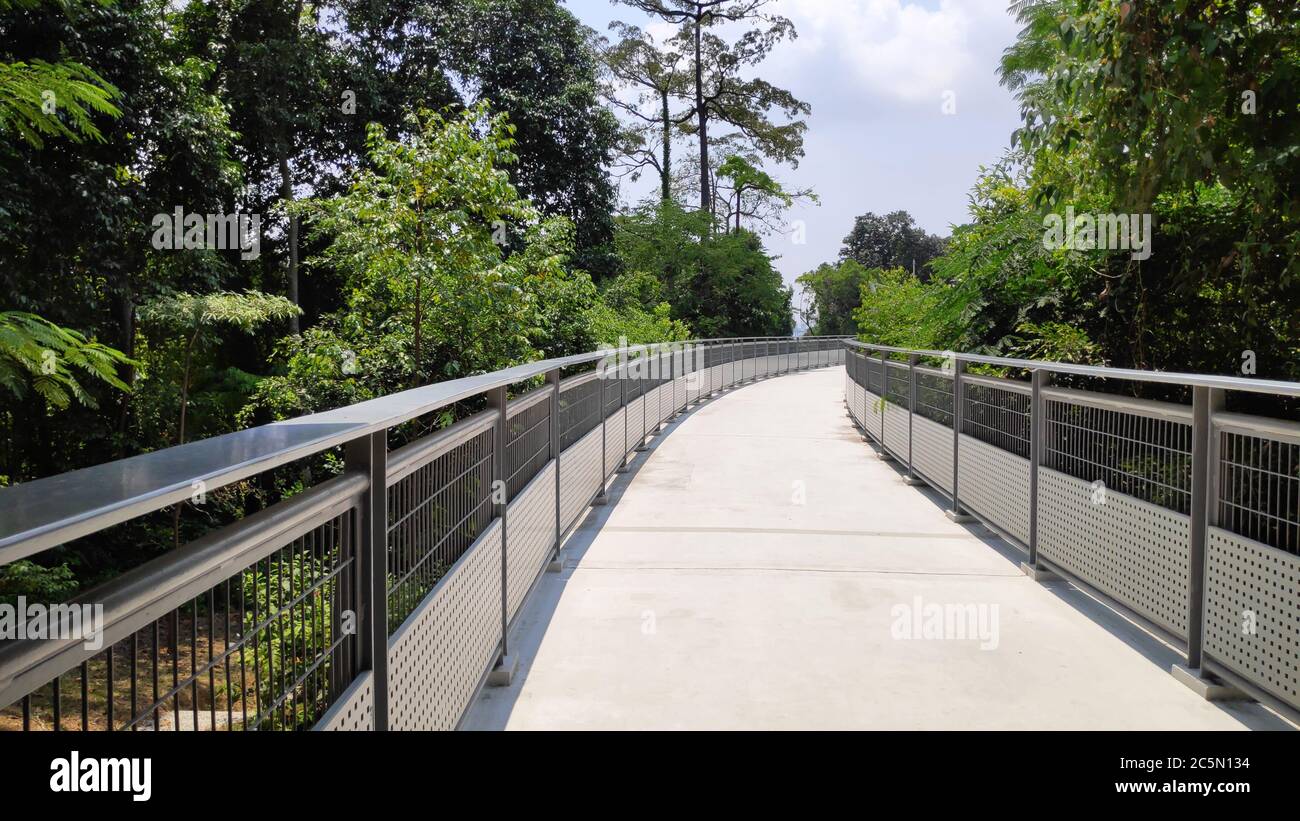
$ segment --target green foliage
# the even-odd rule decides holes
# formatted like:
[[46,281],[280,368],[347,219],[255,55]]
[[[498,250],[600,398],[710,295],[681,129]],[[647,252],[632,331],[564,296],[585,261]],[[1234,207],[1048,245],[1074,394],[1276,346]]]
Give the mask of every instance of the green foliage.
[[[449,117],[427,111],[411,122],[412,136],[392,141],[376,128],[371,133],[371,167],[358,170],[348,191],[334,198],[307,200],[295,206],[308,217],[312,234],[326,243],[320,257],[308,260],[308,267],[328,266],[342,275],[347,294],[345,307],[279,348],[286,373],[263,380],[243,418],[281,417],[342,405],[420,384],[495,370],[523,361],[592,349],[595,343],[589,311],[597,292],[588,275],[567,267],[575,239],[571,223],[560,217],[545,218],[512,185],[507,167],[514,162],[512,130],[505,118],[479,106]],[[604,313],[604,320],[616,322],[616,314]]]
[[[29,62],[0,63],[0,133],[12,132],[36,148],[42,148],[46,137],[57,136],[76,141],[84,139],[103,141],[103,136],[94,123],[94,114],[115,116],[121,112],[112,102],[120,93],[89,67],[73,62],[49,63],[41,59]],[[60,109],[64,112],[67,122],[56,114]],[[47,111],[50,106],[54,106],[54,112]]]
[[29,602],[50,603],[61,603],[69,600],[80,587],[72,570],[66,562],[49,568],[27,560],[19,560],[0,567],[0,604],[14,605],[19,596],[25,597]]
[[848,259],[835,264],[824,263],[815,270],[801,275],[797,281],[804,293],[811,298],[808,322],[811,332],[817,335],[852,335],[858,332],[857,324],[852,312],[861,304],[862,287],[868,282],[871,272],[854,260]]
[[949,332],[942,324],[938,307],[943,297],[941,285],[924,282],[910,272],[902,269],[875,269],[866,273],[866,280],[861,287],[861,305],[852,312],[862,339],[891,346],[925,349],[944,349],[943,343]]
[[712,219],[706,212],[688,211],[672,202],[655,201],[619,218],[616,249],[628,270],[642,272],[661,282],[674,316],[689,324],[700,337],[783,335],[791,332],[791,290],[786,286],[756,234],[746,230],[722,234],[714,232]]
[[1007,348],[1009,355],[1019,358],[1097,365],[1104,365],[1099,345],[1090,339],[1085,331],[1060,322],[1051,321],[1042,323],[1022,322],[1016,329],[1017,333],[1023,335],[1023,341],[1011,341]]
[[140,307],[139,316],[142,323],[165,333],[191,334],[203,329],[223,326],[249,333],[270,322],[288,319],[299,314],[299,309],[283,297],[251,291],[243,293],[221,292],[210,294],[171,294],[154,298]]
[[865,268],[903,268],[927,278],[929,262],[944,251],[944,241],[935,236],[927,234],[915,225],[914,219],[905,211],[896,211],[883,216],[869,213],[856,218],[852,230],[844,239],[840,254],[840,260],[852,260]]
[[[257,703],[265,708],[280,699],[284,687],[294,687],[298,697],[286,699],[286,709],[270,709],[259,729],[303,729],[305,722],[314,721],[325,707],[326,690],[296,687],[284,671],[304,669],[317,661],[316,652],[338,638],[332,598],[325,587],[313,587],[331,571],[330,559],[322,561],[300,551],[260,563],[240,576],[244,620],[243,635],[252,639],[241,660],[246,667],[245,680],[254,679],[258,688]],[[324,661],[326,676],[332,658]],[[304,601],[291,605],[300,596]]]
[[40,317],[22,312],[0,311],[0,385],[18,398],[26,396],[29,385],[51,407],[65,410],[74,400],[88,407],[97,407],[96,399],[78,381],[87,377],[123,391],[130,389],[118,376],[118,368],[130,364],[131,360],[117,350],[86,338],[82,333],[61,327]]

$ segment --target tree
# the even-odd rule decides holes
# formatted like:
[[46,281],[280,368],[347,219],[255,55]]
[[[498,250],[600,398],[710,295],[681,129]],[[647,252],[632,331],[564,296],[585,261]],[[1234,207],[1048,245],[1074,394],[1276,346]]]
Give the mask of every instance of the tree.
[[717,169],[716,176],[721,182],[715,184],[715,189],[726,194],[722,201],[727,205],[724,222],[733,226],[737,233],[742,229],[742,218],[747,218],[762,231],[779,230],[783,227],[780,218],[782,212],[801,200],[817,202],[817,198],[810,188],[789,193],[773,178],[756,165],[752,158],[734,154],[727,157]]
[[[672,44],[690,56],[694,85],[690,115],[695,119],[694,134],[698,141],[698,175],[701,210],[713,214],[714,208],[710,169],[710,123],[715,120],[732,125],[759,155],[795,165],[803,152],[802,143],[806,124],[792,118],[810,113],[811,108],[788,92],[760,79],[744,77],[749,68],[761,62],[778,42],[797,35],[789,20],[763,11],[774,0],[617,0],[679,27]],[[761,27],[748,29],[731,44],[708,30],[715,25],[751,22]],[[775,124],[767,113],[775,108],[792,122]]]
[[852,312],[861,304],[862,287],[870,281],[871,272],[851,258],[835,264],[824,263],[814,270],[800,276],[797,281],[805,295],[811,296],[811,304],[806,319],[810,331],[818,335],[856,335],[859,328]]
[[[659,50],[652,36],[635,27],[615,21],[610,28],[618,32],[620,41],[604,51],[605,64],[615,82],[604,94],[610,105],[633,119],[633,125],[622,132],[621,161],[623,172],[635,181],[644,168],[652,168],[660,177],[661,199],[668,202],[672,197],[672,146],[676,130],[693,116],[692,109],[680,114],[672,111],[672,101],[685,95],[688,74],[682,65],[683,55],[674,49]],[[622,88],[635,89],[635,96],[630,101],[619,96]]]
[[703,337],[785,335],[790,334],[792,290],[786,287],[757,235],[747,230],[727,233],[717,233],[709,213],[685,210],[673,202],[649,202],[619,219],[616,246],[628,272],[642,272],[662,284],[662,294],[671,303],[673,316],[684,321]]
[[925,283],[908,271],[898,268],[874,270],[861,288],[860,306],[852,312],[862,338],[879,344],[917,349],[942,349],[947,334],[941,323],[938,304],[942,297],[939,287],[932,283]]
[[[145,331],[164,346],[169,344],[180,347],[179,399],[174,445],[184,444],[195,354],[220,340],[218,331],[226,326],[251,334],[263,325],[297,316],[301,309],[285,298],[251,291],[246,293],[221,292],[201,295],[181,293],[158,297],[140,306],[140,318]],[[181,505],[176,505],[173,511],[173,544],[179,547]]]
[[928,276],[927,265],[943,251],[943,240],[927,233],[916,226],[913,218],[905,211],[895,211],[882,217],[870,212],[855,219],[853,228],[845,238],[840,253],[840,260],[853,260],[865,268],[902,268],[916,271],[919,276]]
[[472,92],[470,101],[489,104],[494,112],[506,115],[513,128],[515,162],[509,169],[515,188],[545,216],[566,218],[575,228],[574,265],[599,277],[612,273],[616,263],[610,255],[616,194],[605,169],[612,162],[619,137],[617,118],[601,104],[599,81],[600,63],[593,31],[582,24],[555,0],[474,0],[468,50],[458,67]]

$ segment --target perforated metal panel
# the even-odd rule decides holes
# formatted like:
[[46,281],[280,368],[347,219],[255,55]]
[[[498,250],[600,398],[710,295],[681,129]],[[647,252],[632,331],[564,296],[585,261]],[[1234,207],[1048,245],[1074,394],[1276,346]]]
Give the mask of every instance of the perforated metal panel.
[[639,397],[629,402],[626,408],[626,438],[624,444],[624,451],[629,452],[639,445],[642,439],[638,432],[643,430],[643,397]]
[[619,466],[622,455],[619,445],[624,441],[624,409],[619,408],[606,419],[605,468],[604,473],[607,478]]
[[342,695],[320,720],[313,729],[319,731],[372,731],[374,727],[374,706],[373,675],[372,671],[366,671],[357,677]]
[[[1101,495],[1089,482],[1044,467],[1040,468],[1039,551],[1043,556],[1177,636],[1186,637],[1188,602],[1188,564],[1190,517],[1110,490]],[[963,464],[960,491],[964,503],[967,488]],[[963,435],[963,459],[966,439]]]
[[599,426],[562,453],[560,462],[561,478],[561,514],[563,526],[567,528],[578,519],[595,493],[599,490],[601,479],[601,431]]
[[1209,530],[1206,559],[1207,569],[1204,647],[1208,657],[1300,710],[1300,557],[1212,526]]
[[536,578],[551,558],[555,541],[555,463],[553,459],[524,489],[509,505],[507,517],[508,559],[507,567],[508,579],[507,596],[509,617],[513,619]]
[[887,403],[884,409],[885,417],[885,441],[888,448],[899,461],[907,462],[908,454],[908,411],[891,403]]
[[879,442],[881,435],[881,417],[882,403],[880,398],[869,391],[864,391],[864,409],[863,413],[864,427],[872,440]]
[[850,416],[856,424],[861,425],[858,406],[859,402],[859,387],[854,383],[850,377],[846,374],[844,382],[844,386],[845,402],[847,410]]
[[990,444],[963,434],[960,441],[959,464],[959,493],[961,505],[977,513],[1025,545],[1029,539],[1029,502],[1030,466],[1029,461]]
[[928,480],[950,494],[951,490],[953,441],[952,430],[918,414],[913,419],[913,468]]
[[660,417],[662,390],[663,385],[651,391],[646,400],[647,404],[643,422],[643,434],[647,435],[656,429],[660,421]]
[[454,730],[499,650],[501,623],[501,557],[500,522],[495,520],[468,552],[458,561],[390,639],[388,667],[389,685],[389,727],[395,730]]

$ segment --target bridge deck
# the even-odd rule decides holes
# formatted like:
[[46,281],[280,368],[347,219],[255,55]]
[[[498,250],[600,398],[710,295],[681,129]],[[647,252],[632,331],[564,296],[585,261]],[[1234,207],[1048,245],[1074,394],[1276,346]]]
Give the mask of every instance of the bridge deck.
[[[1222,729],[1284,726],[1257,703],[1207,703],[1168,674],[1178,654],[1068,583],[1037,584],[1018,571],[1022,555],[977,525],[955,525],[944,516],[944,499],[934,491],[906,486],[896,465],[879,460],[854,429],[842,406],[842,368],[789,375],[738,388],[681,416],[612,486],[610,506],[594,509],[567,541],[564,572],[544,576],[512,631],[520,669],[511,687],[483,690],[463,723],[468,729]],[[924,638],[937,624],[934,608],[977,618],[949,623],[945,638]],[[922,638],[899,637],[917,626]]]

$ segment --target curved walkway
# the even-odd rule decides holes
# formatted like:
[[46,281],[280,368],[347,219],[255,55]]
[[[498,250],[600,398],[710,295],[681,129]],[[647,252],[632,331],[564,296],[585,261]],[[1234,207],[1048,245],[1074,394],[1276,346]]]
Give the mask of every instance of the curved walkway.
[[1205,702],[1168,674],[1177,654],[1068,583],[1037,584],[1018,571],[1021,554],[978,526],[953,524],[945,516],[942,496],[904,484],[895,465],[878,459],[844,414],[842,368],[792,374],[737,388],[687,412],[668,427],[610,488],[610,505],[594,509],[566,541],[564,572],[544,576],[514,626],[511,648],[521,659],[511,687],[483,690],[462,724],[469,729],[1230,729],[1286,727],[1256,703]]

